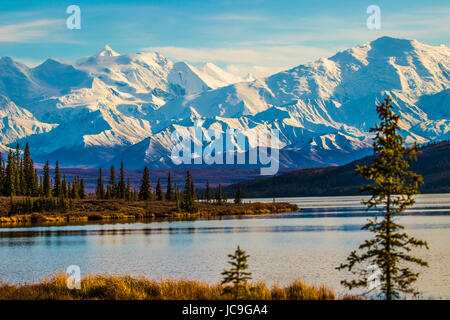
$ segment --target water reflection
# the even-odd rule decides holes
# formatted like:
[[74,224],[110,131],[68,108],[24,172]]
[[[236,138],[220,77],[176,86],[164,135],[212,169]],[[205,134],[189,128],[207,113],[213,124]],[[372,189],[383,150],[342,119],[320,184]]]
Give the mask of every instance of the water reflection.
[[[359,230],[369,216],[375,216],[376,211],[366,212],[359,202],[359,197],[332,197],[328,198],[293,198],[285,200],[297,203],[305,209],[299,212],[284,214],[217,219],[182,221],[142,221],[135,223],[120,221],[110,224],[100,223],[89,225],[77,224],[57,226],[12,227],[0,229],[0,280],[12,283],[37,281],[72,264],[80,265],[83,277],[89,273],[120,273],[143,274],[155,279],[181,277],[215,282],[220,279],[220,273],[226,266],[227,255],[239,244],[251,255],[249,263],[255,279],[268,281],[269,285],[277,282],[283,284],[300,278],[314,284],[325,284],[335,288],[339,293],[342,289],[338,282],[346,276],[334,269],[354,249],[369,236],[368,232]],[[418,283],[418,288],[428,296],[450,297],[450,275],[447,270],[450,263],[450,195],[426,195],[418,199],[417,206],[399,219],[408,233],[429,242],[431,249],[427,251],[419,250],[418,254],[431,264]]]

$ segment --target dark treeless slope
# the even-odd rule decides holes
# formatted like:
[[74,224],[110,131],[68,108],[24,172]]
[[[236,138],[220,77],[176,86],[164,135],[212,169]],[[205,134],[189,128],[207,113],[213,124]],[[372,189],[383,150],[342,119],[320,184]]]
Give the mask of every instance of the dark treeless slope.
[[[244,198],[263,197],[279,197],[312,196],[353,195],[358,194],[358,189],[368,182],[355,173],[354,169],[357,164],[362,165],[368,164],[371,159],[371,155],[343,166],[331,167],[311,168],[303,169],[267,178],[261,178],[241,183]],[[423,175],[425,184],[421,188],[421,192],[426,193],[450,193],[450,142],[446,141],[441,143],[433,144],[421,148],[422,153],[419,157],[417,162],[413,162],[411,166],[412,170]],[[233,197],[236,191],[237,185],[233,184],[224,188],[224,192],[229,197]]]

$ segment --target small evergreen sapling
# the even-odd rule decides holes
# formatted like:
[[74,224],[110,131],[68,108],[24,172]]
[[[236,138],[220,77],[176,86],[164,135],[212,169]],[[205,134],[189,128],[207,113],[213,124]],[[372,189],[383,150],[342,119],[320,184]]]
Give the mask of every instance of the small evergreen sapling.
[[233,267],[228,270],[224,270],[222,274],[224,278],[221,285],[225,285],[223,289],[223,294],[230,294],[235,299],[243,299],[248,295],[248,290],[247,281],[251,279],[251,273],[245,270],[249,269],[248,268],[247,259],[250,255],[246,255],[245,251],[238,246],[234,254],[229,254],[228,256],[230,259],[228,263]]

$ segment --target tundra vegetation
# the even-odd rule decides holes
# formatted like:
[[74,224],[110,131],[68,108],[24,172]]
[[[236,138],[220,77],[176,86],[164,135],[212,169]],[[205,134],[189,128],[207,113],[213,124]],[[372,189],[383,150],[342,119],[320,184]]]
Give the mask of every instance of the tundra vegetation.
[[131,186],[129,177],[126,177],[123,162],[121,163],[117,180],[115,167],[111,166],[108,177],[104,178],[104,172],[99,169],[95,193],[86,193],[84,180],[78,176],[70,178],[61,172],[58,160],[52,170],[47,160],[40,176],[34,165],[27,143],[23,152],[17,144],[16,150],[9,152],[7,160],[3,160],[0,153],[0,225],[15,223],[60,223],[118,219],[182,219],[204,217],[215,217],[227,215],[244,215],[289,212],[298,210],[297,205],[285,203],[268,204],[264,203],[243,203],[241,191],[231,203],[223,194],[221,185],[213,189],[207,180],[205,189],[196,189],[191,173],[187,170],[184,188],[172,183],[170,171],[168,174],[166,186],[159,178],[155,188],[152,187],[150,171],[148,167],[144,168],[141,181],[139,186]]

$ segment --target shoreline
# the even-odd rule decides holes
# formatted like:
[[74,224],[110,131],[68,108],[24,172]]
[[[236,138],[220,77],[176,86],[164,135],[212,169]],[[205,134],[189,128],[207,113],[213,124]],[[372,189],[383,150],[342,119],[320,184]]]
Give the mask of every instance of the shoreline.
[[138,201],[79,199],[71,201],[71,207],[65,212],[57,212],[55,211],[8,215],[7,210],[8,203],[6,199],[0,199],[0,205],[3,210],[0,214],[0,229],[15,226],[33,226],[42,224],[49,225],[57,225],[75,223],[92,224],[96,222],[130,221],[149,220],[188,220],[201,218],[235,216],[272,214],[293,212],[301,210],[296,204],[292,204],[285,202],[266,203],[260,202],[248,202],[239,204],[231,203],[220,204],[201,202],[197,202],[198,211],[193,213],[176,211],[176,203],[169,201]]

